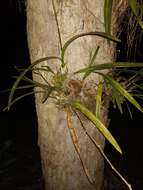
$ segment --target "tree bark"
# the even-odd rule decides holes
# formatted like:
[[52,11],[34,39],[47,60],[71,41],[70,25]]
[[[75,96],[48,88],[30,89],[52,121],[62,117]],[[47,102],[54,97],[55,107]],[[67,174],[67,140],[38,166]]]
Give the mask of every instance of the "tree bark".
[[[53,103],[50,99],[43,104],[41,101],[41,94],[36,94],[36,106],[39,126],[38,135],[38,143],[40,147],[41,153],[43,173],[45,180],[46,190],[75,190],[86,189],[84,190],[92,189],[101,190],[103,177],[104,162],[102,157],[98,151],[85,134],[74,114],[72,116],[74,123],[74,127],[76,128],[81,149],[81,156],[85,165],[88,169],[91,179],[95,182],[91,184],[86,176],[78,156],[73,145],[67,125],[67,120],[65,111]],[[57,27],[52,4],[52,0],[27,0],[27,24],[28,40],[31,62],[46,56],[60,55],[60,46]],[[57,11],[57,15],[62,42],[63,44],[71,37],[77,34],[85,32],[94,31],[104,32],[104,0],[55,0],[55,6]],[[69,73],[72,73],[77,70],[84,67],[89,61],[90,53],[97,48],[98,44],[100,48],[95,61],[99,64],[113,60],[113,49],[112,45],[108,46],[107,40],[96,36],[89,36],[78,39],[70,46],[66,54],[66,61]],[[104,146],[104,137],[93,127],[91,123],[83,119],[87,129],[94,139],[100,144],[103,149]],[[108,106],[108,102],[104,107],[103,119],[105,124],[107,124]],[[89,81],[89,87],[92,81],[99,83],[101,77],[94,75]],[[58,63],[52,62],[45,62],[42,64],[49,64],[55,71],[58,67]],[[40,79],[34,75],[35,81]],[[89,103],[94,112],[94,106]],[[86,97],[88,98],[90,103],[90,97]]]

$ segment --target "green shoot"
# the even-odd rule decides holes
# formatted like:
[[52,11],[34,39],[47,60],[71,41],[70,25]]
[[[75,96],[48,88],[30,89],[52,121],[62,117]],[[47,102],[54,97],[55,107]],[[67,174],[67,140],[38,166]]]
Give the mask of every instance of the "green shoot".
[[122,151],[120,147],[116,141],[107,128],[91,111],[82,104],[78,102],[73,102],[72,105],[72,107],[77,109],[78,110],[87,117],[89,121],[91,121],[94,125],[101,133],[114,147],[118,152],[122,154]]

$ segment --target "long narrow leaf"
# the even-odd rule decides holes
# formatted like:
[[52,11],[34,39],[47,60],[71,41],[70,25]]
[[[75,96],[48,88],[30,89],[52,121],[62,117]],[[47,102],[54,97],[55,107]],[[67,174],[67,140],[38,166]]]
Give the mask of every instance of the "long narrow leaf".
[[[124,102],[124,97],[115,89],[113,87],[112,94],[114,102],[113,100],[112,103],[113,101],[115,108],[117,104],[117,106],[121,114],[123,113],[122,106],[123,100]],[[115,104],[116,104],[116,105],[115,106]]]
[[[97,46],[97,47],[90,61],[89,66],[92,66],[93,65],[95,60],[100,48],[100,46]],[[91,72],[86,72],[84,75],[83,79],[85,79],[90,73]]]
[[143,85],[140,85],[133,82],[133,85],[137,88],[141,90],[143,90]]
[[22,79],[22,80],[30,83],[34,85],[36,86],[34,87],[39,87],[45,89],[46,89],[50,86],[47,84],[41,83],[33,80],[29,78],[24,76]]
[[140,6],[139,8],[137,0],[128,0],[129,4],[129,6],[130,6],[132,11],[136,17],[139,24],[142,29],[143,29],[143,20],[142,22],[141,18],[143,15],[140,15],[138,14],[141,13],[142,14],[142,7],[140,10]]
[[129,106],[127,101],[125,101],[125,102],[127,106],[128,111],[131,119],[133,119],[133,116],[131,111],[130,106]]
[[5,111],[8,109],[10,108],[8,107],[10,107],[17,102],[22,99],[35,93],[41,93],[42,92],[43,94],[43,91],[36,91],[38,92],[32,91],[33,92],[29,92],[16,98],[12,101],[10,103],[10,105],[9,105],[2,110]]
[[117,170],[113,165],[104,152],[104,150],[102,148],[95,140],[89,133],[86,129],[86,128],[83,123],[81,117],[80,119],[80,115],[75,111],[75,113],[77,116],[81,124],[81,126],[83,129],[85,133],[93,144],[98,150],[105,160],[111,168],[111,171],[112,169],[114,173],[115,171],[115,173],[121,180],[122,181],[123,181],[126,186],[127,186],[129,190],[132,190],[131,186],[125,179]]
[[98,119],[100,119],[101,115],[101,108],[102,94],[103,86],[102,82],[100,82],[97,89],[96,94],[96,109],[95,114]]
[[112,62],[112,63],[96,64],[95,66],[95,64],[84,68],[79,70],[74,73],[75,74],[81,73],[85,73],[88,72],[88,74],[96,72],[98,70],[114,69],[123,68],[138,68],[136,67],[141,68],[143,68],[143,63],[141,62],[142,63],[127,62]]
[[100,46],[96,46],[98,47],[96,48],[94,53],[89,64],[89,66],[93,65],[95,60],[100,48]]
[[[113,0],[104,0],[104,19],[105,31],[107,34],[111,34],[111,27],[112,13],[112,6]],[[110,42],[109,39],[108,42]]]
[[40,66],[42,67],[38,67],[31,69],[35,71],[36,70],[40,71],[44,71],[49,72],[54,74],[54,71],[48,66]]
[[138,14],[137,1],[138,0],[128,0],[129,4],[129,5],[131,8],[134,14],[135,13],[137,16]]
[[20,82],[25,75],[28,71],[32,70],[32,68],[35,68],[33,67],[41,63],[42,62],[54,59],[62,61],[61,60],[59,57],[52,56],[50,57],[46,57],[39,59],[34,62],[27,68],[22,72],[14,83],[11,90],[8,101],[8,111],[10,108],[10,106],[15,92]]
[[85,106],[78,102],[74,102],[73,101],[72,106],[78,110],[88,118],[88,120],[90,120],[96,127],[107,140],[113,145],[116,150],[122,154],[122,151],[120,147],[113,136],[112,135],[102,122],[87,108]]
[[[34,86],[36,85],[25,85],[17,87],[17,90],[27,89],[32,88],[36,87]],[[10,89],[8,89],[0,91],[0,93],[5,93],[11,91],[11,87]]]
[[95,31],[96,32],[91,32],[83,33],[76,35],[71,38],[64,44],[61,54],[62,63],[62,67],[66,66],[65,65],[64,59],[65,53],[70,44],[77,39],[85,36],[98,36],[103,38],[108,39],[115,42],[120,42],[120,40],[108,34],[103,32],[99,32]]
[[45,103],[55,89],[54,87],[49,86],[49,89],[45,90],[45,92],[43,94],[43,98],[42,103]]
[[105,79],[109,82],[112,87],[113,88],[114,88],[119,92],[120,92],[123,97],[124,97],[131,103],[139,110],[142,112],[143,112],[143,109],[139,104],[127,90],[123,87],[116,81],[111,77],[107,75],[104,75]]

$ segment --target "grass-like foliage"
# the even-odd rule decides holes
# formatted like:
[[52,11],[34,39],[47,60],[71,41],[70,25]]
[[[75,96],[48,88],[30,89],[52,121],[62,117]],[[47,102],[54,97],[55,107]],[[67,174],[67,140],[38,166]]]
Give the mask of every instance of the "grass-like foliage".
[[[13,85],[10,92],[7,109],[9,109],[15,103],[21,99],[34,93],[33,87],[35,89],[35,93],[39,93],[43,95],[42,104],[47,103],[47,100],[50,99],[60,108],[65,110],[67,114],[67,122],[70,132],[72,140],[78,155],[81,161],[84,170],[88,179],[92,184],[92,180],[87,169],[84,164],[80,155],[80,148],[78,144],[78,139],[75,128],[74,128],[71,117],[72,112],[74,112],[80,122],[82,127],[85,131],[87,135],[94,144],[111,167],[126,185],[130,189],[132,188],[121,175],[117,171],[112,165],[108,159],[99,145],[95,141],[88,133],[85,128],[81,119],[80,114],[83,114],[87,120],[91,122],[99,131],[113,146],[118,152],[122,154],[122,150],[115,139],[110,132],[103,122],[102,113],[104,105],[103,103],[104,98],[109,98],[105,95],[107,90],[114,107],[117,107],[122,114],[123,111],[122,106],[124,102],[129,101],[133,105],[140,111],[143,112],[143,109],[134,97],[142,98],[142,94],[143,86],[140,86],[139,83],[143,74],[143,63],[118,62],[104,63],[100,64],[95,60],[100,48],[97,44],[97,48],[94,50],[89,62],[88,66],[79,70],[74,72],[72,75],[67,72],[65,58],[67,49],[71,43],[73,43],[76,39],[88,36],[97,36],[108,40],[108,42],[113,42],[117,43],[121,41],[115,37],[111,35],[112,0],[105,0],[104,9],[104,14],[105,32],[92,31],[75,35],[62,45],[62,43],[56,10],[55,5],[53,0],[53,9],[58,30],[59,40],[60,45],[61,49],[61,54],[59,57],[55,55],[50,57],[45,57],[37,60],[33,63],[27,68],[20,72],[20,73]],[[100,75],[101,79],[97,85],[95,90],[96,94],[94,95],[95,107],[95,113],[82,99],[78,98],[80,93],[82,90],[84,81],[92,74]],[[141,18],[138,14],[138,12],[143,12],[138,10],[137,4],[135,0],[130,0],[129,4],[133,12],[136,16],[141,27],[143,28]],[[15,91],[20,90],[24,88],[31,88],[32,86],[32,91],[15,98]],[[52,70],[48,63],[52,60],[56,61],[60,68],[56,71]],[[41,82],[36,81],[28,78],[27,75],[31,71],[37,75]],[[124,79],[118,74],[122,72],[131,72],[129,79]],[[26,81],[27,85],[21,87],[21,81]],[[83,76],[82,80],[78,80],[77,78],[79,74]],[[47,65],[43,65],[41,64],[47,60]],[[107,74],[103,74],[103,70],[107,70]],[[45,77],[46,74],[49,77]],[[55,62],[52,64],[56,64]]]
[[134,15],[135,15],[138,22],[138,23],[143,30],[143,19],[142,21],[143,15],[143,8],[137,0],[128,0],[129,4],[130,7]]

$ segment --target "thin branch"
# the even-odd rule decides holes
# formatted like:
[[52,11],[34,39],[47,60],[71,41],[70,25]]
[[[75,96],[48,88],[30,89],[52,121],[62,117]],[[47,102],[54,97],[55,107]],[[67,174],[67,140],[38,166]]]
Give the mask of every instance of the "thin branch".
[[82,127],[85,133],[89,138],[91,141],[96,147],[100,153],[103,157],[110,167],[116,174],[124,183],[128,188],[130,190],[132,190],[132,187],[131,186],[125,179],[116,169],[110,161],[104,152],[101,147],[93,138],[93,136],[92,138],[86,129],[78,113],[76,112],[78,111],[74,111],[76,115],[79,120]]
[[67,118],[68,130],[69,128],[71,138],[76,151],[79,158],[85,174],[88,180],[91,185],[94,185],[94,181],[92,180],[87,168],[84,163],[81,157],[80,153],[80,149],[78,139],[75,128],[73,127],[71,117],[71,112],[70,108],[66,108],[65,110],[67,114]]
[[54,14],[57,27],[59,39],[60,46],[61,52],[63,47],[62,45],[62,42],[60,29],[58,20],[57,15],[56,9],[55,5],[54,0],[52,0],[52,3]]

